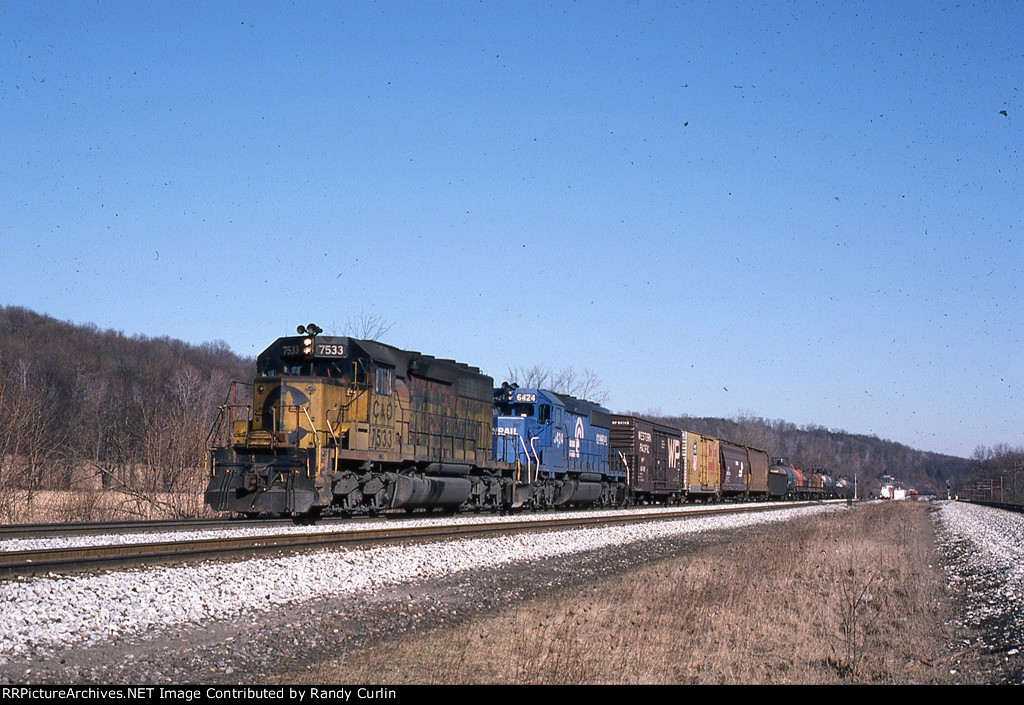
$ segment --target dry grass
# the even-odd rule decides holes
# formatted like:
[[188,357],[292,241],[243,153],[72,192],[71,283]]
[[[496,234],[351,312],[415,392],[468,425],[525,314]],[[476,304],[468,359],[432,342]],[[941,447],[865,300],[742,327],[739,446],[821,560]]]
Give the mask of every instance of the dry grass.
[[529,684],[682,683],[736,684],[933,683],[950,683],[948,637],[943,625],[948,603],[935,556],[927,504],[901,502],[858,507],[828,516],[798,520],[636,570],[581,589],[566,591],[458,626],[398,638],[323,666],[311,676],[315,682],[408,684],[525,683]]
[[60,491],[38,490],[31,491],[19,490],[8,494],[6,505],[0,505],[0,524],[170,519],[180,516],[210,516],[211,512],[203,504],[202,493],[179,493],[159,492],[146,496],[114,490],[64,490]]

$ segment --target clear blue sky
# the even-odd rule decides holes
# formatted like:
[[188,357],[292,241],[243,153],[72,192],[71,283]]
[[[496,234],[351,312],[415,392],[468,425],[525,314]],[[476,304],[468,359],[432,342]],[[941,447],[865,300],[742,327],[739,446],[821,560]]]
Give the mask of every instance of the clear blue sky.
[[73,322],[195,342],[222,340],[247,355],[310,320],[330,331],[362,311],[394,322],[386,342],[476,364],[500,381],[510,366],[541,364],[598,371],[614,409],[728,417],[741,412],[889,438],[922,449],[969,455],[978,444],[1024,445],[1024,232],[1021,150],[1024,145],[1024,3],[1016,2],[386,2],[4,2],[0,4],[0,300]]

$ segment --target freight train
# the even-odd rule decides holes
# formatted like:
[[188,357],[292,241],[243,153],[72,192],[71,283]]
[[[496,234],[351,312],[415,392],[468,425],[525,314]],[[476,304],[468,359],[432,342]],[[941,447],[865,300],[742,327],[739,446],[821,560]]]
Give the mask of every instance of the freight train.
[[237,382],[210,436],[224,439],[210,447],[206,503],[214,510],[245,515],[274,514],[306,517],[324,512],[351,514],[402,510],[493,511],[570,506],[621,506],[631,503],[663,503],[730,498],[822,498],[836,495],[836,484],[823,472],[803,473],[783,461],[772,463],[763,451],[627,415],[614,414],[599,404],[543,389],[528,389],[506,383],[499,387],[476,367],[368,340],[320,335],[322,329],[311,324],[297,328],[298,335],[279,338],[258,356],[256,375],[241,401]]

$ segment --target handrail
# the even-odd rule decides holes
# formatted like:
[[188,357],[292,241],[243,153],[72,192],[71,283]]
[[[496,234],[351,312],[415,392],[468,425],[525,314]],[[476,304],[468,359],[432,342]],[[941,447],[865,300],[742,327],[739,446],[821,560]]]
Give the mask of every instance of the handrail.
[[627,479],[626,477],[627,487],[632,487],[631,469],[627,460],[625,456],[621,450],[615,450],[619,456],[626,471]]
[[523,452],[527,460],[527,477],[526,484],[530,484],[533,481],[532,476],[532,460],[530,456],[529,451],[522,437],[516,434],[516,436],[523,448]]

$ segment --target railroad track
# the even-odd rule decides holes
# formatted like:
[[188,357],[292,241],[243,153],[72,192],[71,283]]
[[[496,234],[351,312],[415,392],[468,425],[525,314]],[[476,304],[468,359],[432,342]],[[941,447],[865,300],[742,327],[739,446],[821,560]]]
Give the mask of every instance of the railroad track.
[[[440,525],[406,525],[398,520],[391,526],[368,528],[353,528],[351,523],[343,523],[346,529],[337,531],[306,531],[254,536],[225,536],[194,540],[146,542],[0,552],[0,578],[116,569],[144,565],[162,565],[207,560],[227,560],[276,553],[338,547],[350,548],[389,543],[442,541],[460,538],[472,538],[514,533],[536,532],[682,519],[713,513],[732,512],[769,511],[791,507],[797,503],[761,503],[757,504],[688,507],[670,511],[647,512],[633,511],[601,513],[589,512],[585,515],[563,514],[553,518],[538,518],[535,514],[523,519],[504,519],[483,523],[453,522]],[[225,528],[222,520],[216,528]]]
[[0,541],[14,539],[36,539],[50,537],[84,536],[88,535],[142,533],[158,531],[186,531],[213,529],[222,529],[241,526],[289,526],[295,523],[292,519],[268,518],[242,519],[224,518],[210,519],[144,520],[92,522],[17,524],[0,526]]
[[990,500],[981,500],[963,499],[963,501],[1008,511],[1024,513],[1024,504],[1004,502],[998,502]]

